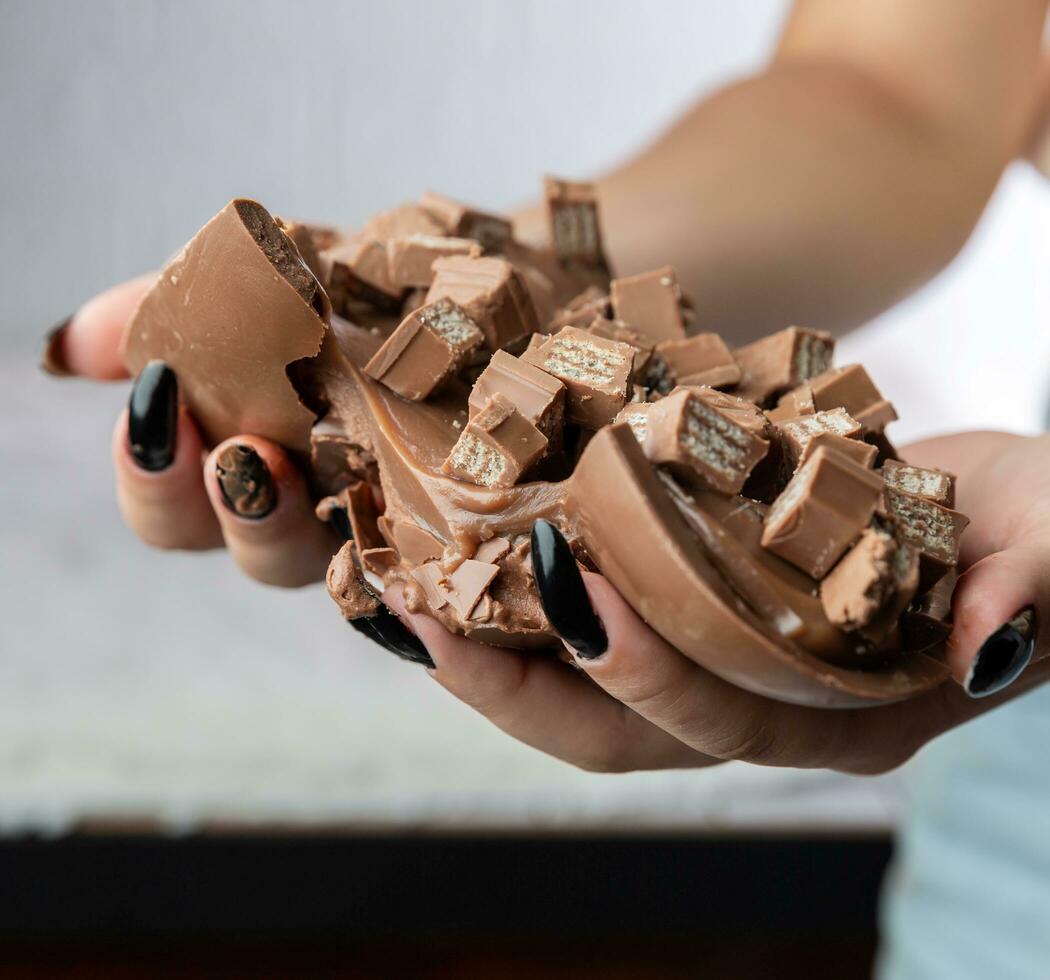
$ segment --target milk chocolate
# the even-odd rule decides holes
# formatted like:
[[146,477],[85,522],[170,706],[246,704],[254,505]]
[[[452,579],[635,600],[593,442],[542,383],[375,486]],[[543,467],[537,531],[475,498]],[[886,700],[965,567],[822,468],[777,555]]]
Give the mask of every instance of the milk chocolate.
[[600,317],[596,317],[586,328],[587,332],[612,340],[628,344],[635,349],[630,376],[631,385],[643,384],[649,376],[654,347],[653,342],[621,321]]
[[816,411],[812,390],[808,383],[804,383],[779,397],[776,407],[766,412],[768,418],[774,422],[778,422],[797,418],[804,415],[813,415]]
[[881,432],[889,422],[896,420],[898,416],[891,403],[884,398],[872,381],[866,370],[860,365],[856,364],[827,370],[808,381],[814,405],[817,411],[838,407],[843,407],[861,424],[865,431]]
[[472,557],[475,561],[490,564],[497,564],[511,551],[511,544],[508,539],[501,537],[495,537],[479,544]]
[[951,601],[958,575],[953,567],[927,592],[914,602],[902,616],[900,624],[905,648],[913,652],[930,650],[946,641],[952,630],[952,619]]
[[447,235],[472,239],[478,242],[486,252],[499,252],[506,246],[512,237],[512,224],[505,218],[478,210],[428,190],[423,197],[421,204],[441,226]]
[[326,578],[326,582],[329,593],[338,606],[344,618],[350,620],[375,615],[380,605],[380,601],[363,579],[357,567],[354,557],[355,543],[348,540],[333,558],[329,566]]
[[325,284],[335,308],[340,315],[354,318],[354,303],[365,303],[387,311],[399,308],[403,289],[393,283],[390,277],[386,245],[381,241],[361,235],[355,235],[341,240],[320,253],[320,260],[329,271]]
[[432,265],[435,260],[452,256],[481,257],[482,248],[474,239],[417,234],[395,239],[386,246],[388,258],[390,283],[399,288],[428,287],[432,284],[434,276]]
[[953,508],[955,503],[955,482],[956,478],[953,474],[937,469],[920,467],[897,460],[888,460],[882,465],[881,474],[887,486],[928,500],[947,508]]
[[362,479],[349,484],[337,493],[322,499],[315,507],[316,516],[321,520],[332,524],[345,537],[356,542],[361,550],[382,548],[386,543],[378,524],[380,517],[371,486]]
[[135,377],[150,359],[161,358],[178,374],[181,394],[210,445],[246,432],[266,437],[295,450],[308,450],[315,414],[303,405],[288,376],[287,367],[319,353],[331,310],[324,291],[292,242],[257,202],[239,198],[220,211],[166,267],[140,303],[127,328],[122,343],[122,356],[130,374]]
[[439,299],[420,308],[407,316],[365,367],[365,372],[402,396],[415,401],[424,400],[463,367],[469,355],[483,344],[484,336],[478,326],[463,309],[448,299]]
[[445,605],[451,605],[463,620],[470,620],[493,580],[500,573],[499,565],[469,559],[464,561],[448,576],[437,562],[431,562],[413,570],[411,574],[421,586],[432,609],[439,612]]
[[[772,398],[824,372],[830,365],[834,349],[835,339],[825,332],[793,326],[734,350],[734,355],[742,370],[742,378],[735,392],[738,396],[764,405]],[[831,408],[843,403],[837,402]]]
[[657,344],[656,349],[667,366],[668,371],[677,385],[705,385],[716,388],[738,384],[741,378],[741,370],[728,347],[716,333],[700,333],[684,339],[664,341]]
[[545,330],[546,333],[553,333],[565,326],[574,326],[584,330],[598,318],[608,319],[611,314],[610,297],[606,291],[595,285],[590,285],[563,307],[557,310]]
[[464,255],[437,259],[433,264],[434,279],[426,298],[427,304],[446,298],[461,306],[482,330],[488,350],[495,351],[509,345],[536,331],[539,325],[535,308],[520,276],[506,259],[490,257],[472,258]]
[[[815,445],[826,444],[849,455],[862,465],[869,467],[874,460],[876,452],[874,448],[852,437],[860,434],[862,426],[843,409],[837,408],[774,423],[774,430],[791,473],[810,455]],[[820,442],[820,437],[830,437],[831,441]]]
[[550,177],[543,179],[551,239],[556,253],[563,262],[606,269],[608,265],[603,250],[597,203],[594,185],[590,183],[571,182]]
[[762,545],[819,581],[825,575],[870,522],[880,498],[882,482],[878,476],[843,454],[821,447],[802,465],[769,509],[762,538]]
[[320,241],[331,246],[338,234],[335,229],[314,227],[300,222],[274,216],[274,221],[295,245],[303,260],[319,282],[323,283],[326,275],[325,267],[320,258],[318,250]]
[[925,592],[958,563],[959,540],[970,520],[965,515],[925,498],[885,485],[884,498],[887,512],[896,522],[897,532],[902,539],[915,547],[920,553],[920,591]]
[[390,524],[390,533],[396,548],[403,557],[414,565],[418,565],[441,558],[444,548],[442,542],[429,532],[414,523],[399,521]]
[[514,486],[546,451],[548,441],[538,428],[520,413],[511,401],[502,394],[495,393],[468,423],[443,465],[443,471],[459,479],[487,487],[499,486],[503,487]]
[[643,274],[613,280],[611,284],[611,300],[615,317],[649,337],[654,342],[685,338],[685,327],[681,305],[682,297],[674,267],[666,266]]
[[[548,439],[552,445],[559,443],[565,408],[565,386],[557,378],[538,368],[527,359],[514,357],[503,351],[496,351],[475,383],[468,400],[470,416],[476,415],[494,394],[503,394],[526,419],[538,428]],[[531,340],[537,340],[537,347],[546,341],[543,335],[533,334]]]
[[525,351],[521,359],[545,371],[563,383],[567,391],[567,410],[570,420],[587,428],[596,429],[611,421],[626,403],[628,384],[633,367],[636,349],[626,344],[571,327],[564,327],[535,349]]
[[653,462],[667,467],[686,480],[729,494],[739,493],[752,469],[767,453],[770,444],[766,438],[768,424],[761,411],[752,404],[709,388],[679,388],[653,406],[648,413],[644,445],[646,456]]

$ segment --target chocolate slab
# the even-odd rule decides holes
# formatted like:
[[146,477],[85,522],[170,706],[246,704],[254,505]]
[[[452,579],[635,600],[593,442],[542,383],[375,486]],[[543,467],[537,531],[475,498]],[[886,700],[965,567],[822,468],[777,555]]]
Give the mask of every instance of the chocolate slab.
[[434,276],[432,265],[437,259],[454,256],[481,257],[482,247],[473,239],[417,234],[395,239],[386,245],[389,268],[389,280],[398,288],[428,287],[432,284]]
[[230,203],[198,232],[191,242],[166,266],[133,315],[122,340],[122,358],[131,376],[136,376],[151,358],[167,361],[179,377],[181,395],[210,445],[243,433],[265,436],[294,450],[307,451],[316,414],[304,406],[286,374],[290,365],[319,353],[331,310],[323,290],[293,244],[259,204],[240,198]]
[[556,253],[563,262],[606,269],[608,265],[603,249],[596,193],[592,183],[572,182],[546,176],[544,180],[544,191],[551,239]]
[[[763,405],[773,398],[824,372],[830,365],[834,350],[835,338],[824,332],[793,326],[734,350],[734,355],[742,370],[742,379],[734,392],[739,396]],[[837,402],[826,407],[837,407],[843,403]]]
[[726,343],[716,333],[699,333],[687,338],[661,342],[656,345],[656,350],[662,358],[673,381],[679,385],[705,385],[715,388],[735,385],[741,380],[741,370]]
[[654,342],[685,338],[685,326],[681,306],[682,297],[674,267],[666,266],[655,270],[634,276],[614,279],[611,284],[611,300],[615,317],[649,337]]

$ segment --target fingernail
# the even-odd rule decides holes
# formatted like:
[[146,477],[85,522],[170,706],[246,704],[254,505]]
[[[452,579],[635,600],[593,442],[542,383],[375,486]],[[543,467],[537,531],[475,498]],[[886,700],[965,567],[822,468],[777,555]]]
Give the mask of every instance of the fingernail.
[[359,632],[402,659],[419,664],[431,669],[435,668],[434,661],[418,637],[408,630],[398,617],[382,605],[375,616],[351,620],[350,624]]
[[65,377],[72,376],[73,372],[68,367],[65,356],[64,341],[66,331],[73,318],[69,316],[52,327],[45,336],[43,348],[39,361],[40,369],[54,377]]
[[226,447],[220,452],[216,460],[216,472],[224,503],[234,514],[251,519],[261,519],[273,510],[277,502],[276,488],[271,474],[264,460],[252,446],[245,444],[234,444]]
[[329,523],[347,541],[353,540],[353,533],[352,528],[346,508],[334,507],[329,514]]
[[534,523],[531,538],[532,565],[542,605],[549,620],[562,639],[583,659],[594,659],[602,655],[608,647],[607,636],[592,606],[576,561],[566,540],[557,528],[548,521],[539,520]]
[[986,697],[1000,692],[1012,683],[1023,671],[1031,660],[1034,649],[1037,629],[1033,607],[1027,607],[988,637],[979,650],[971,666],[964,683],[964,689],[973,698]]
[[172,463],[175,452],[178,383],[174,371],[161,360],[153,360],[148,363],[136,379],[129,400],[128,445],[132,455],[140,467],[149,471],[160,471]]

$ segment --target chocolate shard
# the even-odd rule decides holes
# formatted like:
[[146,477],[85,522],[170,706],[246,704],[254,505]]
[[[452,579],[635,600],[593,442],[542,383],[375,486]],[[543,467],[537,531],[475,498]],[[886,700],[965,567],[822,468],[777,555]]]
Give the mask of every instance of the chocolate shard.
[[891,403],[884,398],[872,381],[866,370],[859,363],[825,371],[809,381],[814,406],[817,411],[843,406],[861,425],[866,432],[881,432],[889,422],[896,420],[898,416]]
[[[515,357],[503,351],[497,351],[475,383],[468,400],[468,407],[471,418],[475,416],[495,394],[503,394],[521,414],[547,437],[551,449],[560,446],[565,407],[565,387],[560,381],[522,357]],[[530,339],[545,342],[543,335],[534,334]]]
[[211,445],[245,432],[261,435],[295,450],[307,451],[316,415],[303,405],[286,372],[291,364],[318,355],[331,311],[326,294],[295,246],[263,208],[253,200],[236,199],[215,216],[168,265],[140,303],[127,328],[122,343],[122,358],[131,375],[136,376],[150,359],[163,359],[179,376],[181,394]]
[[344,618],[350,620],[375,615],[381,602],[363,580],[354,559],[355,542],[347,541],[333,558],[327,571],[326,582],[328,592],[339,607]]
[[360,553],[361,566],[367,571],[381,578],[399,563],[399,555],[395,549],[388,547],[363,549]]
[[683,339],[658,342],[656,348],[675,383],[681,385],[705,385],[716,388],[734,385],[741,380],[741,370],[730,350],[721,338],[716,333],[699,333]]
[[565,306],[558,309],[546,328],[545,333],[553,333],[565,326],[572,326],[582,329],[586,328],[598,318],[608,319],[611,315],[611,305],[608,293],[596,285],[591,285],[568,302]]
[[839,452],[821,447],[801,466],[772,505],[767,515],[761,544],[819,581],[826,574],[871,521],[882,491],[882,480],[875,474]]
[[[825,332],[793,326],[734,350],[734,355],[742,370],[742,378],[734,393],[764,406],[770,399],[826,371],[830,364],[834,350],[835,339]],[[837,402],[831,408],[843,403]]]
[[547,450],[548,441],[538,428],[520,413],[509,399],[498,393],[490,398],[482,409],[468,423],[442,466],[444,472],[459,479],[487,487],[509,487],[514,485]]
[[538,330],[538,318],[530,296],[519,274],[507,260],[491,257],[473,258],[465,256],[453,256],[438,259],[433,263],[434,279],[426,298],[428,304],[444,298],[458,304],[477,324],[483,332],[488,349],[494,351],[521,340]]
[[920,555],[920,592],[926,592],[958,563],[960,537],[970,521],[965,515],[919,496],[884,485],[885,512],[896,522],[896,532],[900,538],[917,549]]
[[417,402],[428,397],[458,372],[465,364],[470,354],[483,344],[484,336],[480,328],[463,309],[448,299],[439,299],[420,308],[407,316],[364,368],[364,372],[406,398]]
[[512,239],[512,226],[510,221],[503,217],[482,211],[430,191],[426,191],[421,202],[423,208],[441,225],[445,234],[477,241],[487,253],[500,252]]
[[427,530],[407,521],[398,521],[390,524],[390,535],[398,552],[413,565],[418,565],[441,558],[444,550],[442,542]]
[[611,421],[626,404],[628,385],[633,368],[636,350],[632,346],[571,327],[564,327],[537,348],[523,352],[522,358],[561,381],[567,390],[567,410],[570,420],[588,429],[597,429]]
[[754,405],[710,388],[678,388],[647,411],[644,424],[635,416],[628,415],[625,419],[637,434],[636,426],[645,429],[644,449],[650,461],[665,466],[687,481],[730,494],[739,493],[753,468],[767,453],[770,445],[767,438],[768,422]]
[[433,283],[434,273],[432,267],[434,260],[453,256],[480,257],[482,253],[481,247],[474,239],[418,234],[390,241],[386,246],[389,266],[389,280],[398,288],[428,287]]
[[953,508],[955,504],[955,475],[939,469],[919,467],[896,460],[888,460],[882,466],[881,473],[887,486],[928,500],[947,508]]
[[439,611],[450,604],[463,621],[474,619],[475,609],[486,596],[486,592],[500,571],[498,565],[467,558],[451,574],[447,574],[438,562],[430,562],[412,570],[411,575],[419,583],[432,610]]
[[571,265],[577,264],[605,270],[608,265],[603,249],[595,188],[593,184],[567,181],[551,177],[545,177],[544,186],[551,240],[557,255],[564,262]]
[[505,537],[494,537],[479,544],[472,556],[475,561],[491,564],[496,564],[510,553],[512,543]]
[[380,530],[378,522],[381,518],[369,483],[360,480],[351,483],[336,494],[324,498],[315,506],[315,515],[321,520],[331,524],[356,543],[361,550],[385,547],[386,542]]
[[613,280],[611,284],[611,299],[615,317],[651,338],[655,342],[685,338],[685,327],[681,305],[682,297],[674,267],[666,266],[643,274]]

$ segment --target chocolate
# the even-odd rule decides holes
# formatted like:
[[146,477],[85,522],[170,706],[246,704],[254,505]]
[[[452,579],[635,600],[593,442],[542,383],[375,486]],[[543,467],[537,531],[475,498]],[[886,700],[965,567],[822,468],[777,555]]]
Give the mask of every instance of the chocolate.
[[654,342],[685,338],[685,326],[681,306],[682,297],[675,270],[670,265],[642,274],[613,280],[611,284],[611,298],[613,310],[616,318],[649,337]]
[[472,556],[475,561],[490,564],[496,564],[510,552],[511,544],[508,539],[501,537],[496,537],[480,543]]
[[891,403],[883,397],[863,367],[855,364],[840,368],[830,369],[811,379],[809,385],[815,409],[819,411],[842,406],[861,424],[865,431],[881,432],[888,423],[897,419],[897,415]]
[[339,241],[320,253],[320,260],[328,271],[325,283],[335,309],[341,315],[354,318],[354,303],[368,304],[387,311],[395,309],[400,305],[402,288],[394,284],[390,277],[386,245],[381,241],[361,235],[356,235]]
[[390,525],[390,533],[397,551],[406,560],[416,565],[441,558],[444,549],[441,541],[424,529],[413,523],[405,522],[395,522]]
[[860,434],[862,426],[843,409],[838,408],[774,423],[774,429],[786,463],[791,473],[821,445],[843,452],[865,467],[873,465],[876,453],[875,448],[857,439],[851,438]]
[[[742,379],[734,392],[739,396],[763,405],[772,398],[824,372],[830,365],[834,350],[835,339],[828,333],[793,326],[734,350],[734,355],[742,370]],[[837,403],[829,407],[836,407],[843,403]]]
[[870,522],[880,498],[883,483],[878,476],[843,454],[821,447],[802,465],[770,507],[762,537],[762,545],[819,581],[825,575]]
[[888,487],[926,499],[947,508],[953,508],[955,501],[955,476],[948,472],[932,468],[925,468],[905,463],[898,460],[888,460],[882,465],[881,474]]
[[135,377],[150,359],[163,359],[179,377],[181,395],[210,445],[245,432],[263,436],[295,450],[308,450],[315,413],[303,405],[287,374],[289,366],[319,353],[331,310],[323,290],[293,244],[263,208],[254,201],[236,199],[216,215],[168,265],[140,303],[127,328],[122,343],[122,358],[130,374]]
[[409,314],[391,335],[365,367],[365,372],[405,398],[418,401],[428,397],[464,366],[470,354],[484,343],[484,336],[478,326],[464,310],[448,299],[438,299]]
[[463,255],[437,259],[433,265],[434,279],[426,298],[428,304],[444,298],[458,304],[482,330],[488,350],[495,351],[536,332],[539,325],[535,308],[520,276],[508,260],[493,257],[473,258]]
[[280,218],[274,215],[274,221],[295,245],[303,260],[319,282],[323,283],[326,273],[324,265],[319,256],[318,241],[330,246],[337,234],[334,229],[312,227],[301,222]]
[[918,550],[920,555],[920,591],[925,592],[958,563],[959,540],[970,520],[964,515],[927,499],[885,485],[884,496],[886,512],[896,521],[896,529],[899,536]]
[[953,567],[924,595],[913,603],[901,617],[900,625],[905,648],[911,652],[929,651],[944,643],[950,635],[952,628],[951,599],[959,576]]
[[[505,396],[523,416],[543,433],[553,445],[560,442],[565,404],[565,386],[556,378],[537,367],[524,357],[516,358],[503,351],[496,351],[475,383],[468,400],[469,413],[473,418],[496,393]],[[538,340],[537,347],[546,341],[543,336],[533,334],[530,340]]]
[[597,203],[594,185],[590,183],[571,182],[549,177],[543,180],[551,239],[556,253],[563,262],[606,269],[608,265],[603,250]]
[[[653,406],[646,414],[644,449],[649,461],[667,467],[687,481],[708,486],[723,493],[736,494],[740,492],[753,468],[767,453],[770,444],[766,438],[768,424],[761,412],[752,404],[709,388],[680,388]],[[628,416],[627,420],[637,437],[638,417]]]
[[774,422],[784,421],[797,418],[804,415],[813,415],[816,411],[812,390],[808,383],[804,383],[779,397],[776,407],[766,412],[768,418]]
[[564,327],[538,347],[524,352],[522,360],[535,365],[563,383],[567,391],[567,410],[570,420],[587,428],[596,429],[611,421],[626,403],[628,383],[633,369],[635,347],[571,327]]
[[512,227],[510,221],[502,217],[475,209],[428,190],[424,195],[421,203],[423,208],[438,222],[446,235],[472,239],[478,242],[486,252],[499,252],[506,246],[512,237]]
[[612,311],[608,293],[596,285],[590,285],[563,307],[557,310],[546,329],[545,333],[553,333],[565,326],[574,326],[584,330],[598,318],[608,319]]
[[613,320],[603,317],[596,317],[586,328],[587,332],[612,340],[628,344],[635,349],[630,376],[631,386],[642,384],[648,379],[655,347],[651,340],[625,324],[621,321]]
[[728,347],[718,335],[713,333],[700,333],[684,339],[659,342],[655,348],[667,366],[667,370],[676,384],[683,385],[705,385],[715,388],[735,385],[741,380],[741,370]]
[[375,615],[381,602],[364,581],[359,572],[354,557],[355,543],[348,540],[330,562],[326,578],[326,582],[329,593],[338,606],[344,618],[350,620]]
[[548,440],[539,429],[520,413],[509,399],[498,393],[491,396],[479,413],[471,418],[442,467],[443,471],[457,478],[482,486],[512,487],[534,465],[547,449]]
[[481,247],[474,239],[414,234],[407,237],[395,239],[387,245],[390,283],[399,288],[428,287],[432,284],[434,276],[432,265],[437,259],[454,256],[479,257],[482,253]]

